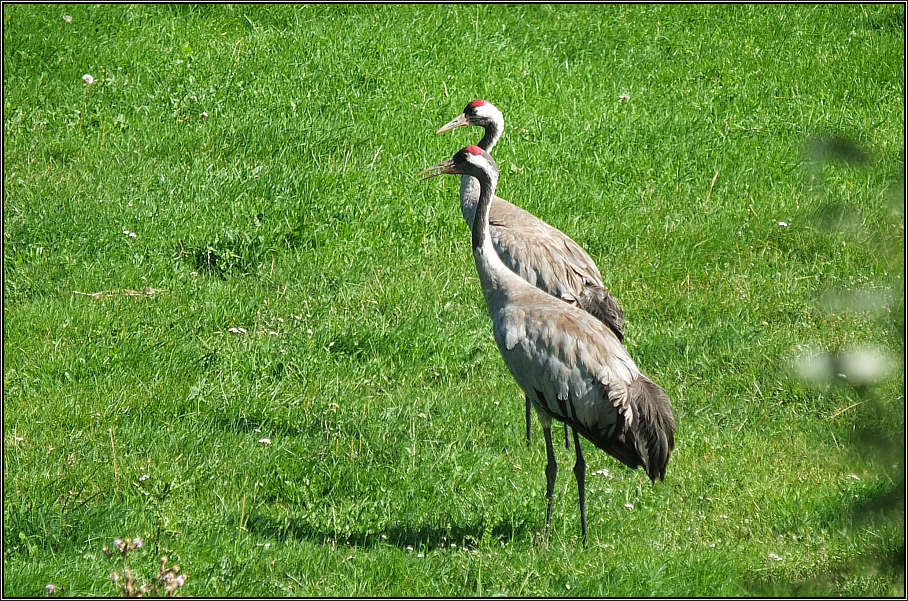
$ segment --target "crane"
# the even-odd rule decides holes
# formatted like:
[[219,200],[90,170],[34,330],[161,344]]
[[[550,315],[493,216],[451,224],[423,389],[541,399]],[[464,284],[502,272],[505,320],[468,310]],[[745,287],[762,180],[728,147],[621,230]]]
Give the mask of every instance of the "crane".
[[530,284],[507,267],[499,256],[491,235],[490,214],[499,171],[493,158],[478,146],[468,146],[448,159],[420,172],[424,179],[444,174],[467,174],[479,180],[480,192],[471,229],[473,254],[482,289],[493,324],[494,338],[509,371],[530,400],[542,424],[546,447],[546,532],[550,527],[554,486],[557,470],[551,433],[551,420],[562,421],[573,429],[576,458],[574,472],[578,487],[583,544],[587,544],[587,519],[585,497],[585,462],[578,433],[598,447],[631,468],[643,467],[651,480],[663,480],[674,442],[674,418],[671,403],[665,391],[642,373],[612,330],[587,312],[564,302]]
[[[609,327],[621,342],[624,338],[626,318],[619,303],[604,286],[600,272],[592,259],[584,249],[564,233],[526,211],[499,197],[493,195],[490,221],[492,240],[498,254],[510,269],[545,292],[579,306]],[[463,112],[438,130],[437,135],[461,126],[473,125],[484,128],[484,134],[477,146],[490,153],[504,131],[504,119],[500,110],[488,101],[476,99],[467,104]],[[460,190],[461,209],[467,224],[472,228],[480,191],[477,179],[462,174]],[[531,400],[526,397],[526,429],[527,445],[531,440]],[[565,446],[569,448],[569,431],[565,424]]]

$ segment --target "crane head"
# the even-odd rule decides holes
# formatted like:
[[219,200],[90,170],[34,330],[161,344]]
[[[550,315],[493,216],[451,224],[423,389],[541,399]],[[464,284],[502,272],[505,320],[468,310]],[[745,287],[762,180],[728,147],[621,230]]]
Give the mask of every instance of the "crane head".
[[457,127],[471,125],[485,127],[499,123],[503,128],[503,117],[500,111],[493,105],[489,102],[481,99],[476,99],[467,104],[463,112],[455,118],[438,129],[436,133],[439,134],[453,129]]
[[497,166],[490,155],[477,146],[473,145],[464,148],[457,152],[453,157],[421,171],[416,175],[428,174],[421,178],[420,181],[444,174],[474,174],[479,171],[483,171],[486,164],[491,165],[497,174]]

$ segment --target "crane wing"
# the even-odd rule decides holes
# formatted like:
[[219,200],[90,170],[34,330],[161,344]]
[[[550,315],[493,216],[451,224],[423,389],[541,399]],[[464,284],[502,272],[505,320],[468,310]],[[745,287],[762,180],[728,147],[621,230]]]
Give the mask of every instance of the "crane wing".
[[578,304],[583,309],[607,325],[621,341],[624,337],[625,325],[624,313],[617,299],[604,288],[601,274],[592,259],[584,249],[564,233],[517,206],[495,196],[490,212],[490,234],[497,253],[508,268],[526,281],[547,293],[571,304]]
[[587,314],[566,307],[550,297],[535,296],[534,302],[506,303],[492,315],[498,345],[509,371],[537,408],[550,417],[567,423],[589,440],[630,467],[644,466],[651,478],[662,477],[673,443],[672,433],[674,426],[670,402],[664,391],[643,375],[611,330]]

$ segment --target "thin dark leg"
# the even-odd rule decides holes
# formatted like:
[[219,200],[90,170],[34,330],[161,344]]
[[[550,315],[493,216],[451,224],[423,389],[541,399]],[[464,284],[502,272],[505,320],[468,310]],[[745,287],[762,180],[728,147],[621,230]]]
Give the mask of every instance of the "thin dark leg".
[[576,430],[574,430],[574,443],[576,451],[576,462],[574,468],[574,473],[577,481],[581,514],[582,536],[584,546],[586,547],[588,542],[587,531],[587,517],[585,499],[585,473],[586,465],[582,451],[579,437]]
[[531,439],[531,401],[529,397],[530,396],[526,396],[526,436],[528,449],[530,447]]
[[546,523],[546,532],[549,532],[553,500],[553,495],[555,482],[557,471],[557,467],[552,440],[551,429],[550,425],[543,429],[546,446],[547,460],[545,471],[547,479],[547,485],[546,496],[547,500]]
[[570,429],[567,423],[565,421],[564,426],[564,427],[565,448],[569,450],[570,448],[570,439],[569,437]]

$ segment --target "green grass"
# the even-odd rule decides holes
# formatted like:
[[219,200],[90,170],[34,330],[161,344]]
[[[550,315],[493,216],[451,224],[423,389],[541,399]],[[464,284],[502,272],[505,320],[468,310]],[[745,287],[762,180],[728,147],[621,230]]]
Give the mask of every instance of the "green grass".
[[[143,537],[129,564],[147,579],[164,553],[189,576],[183,591],[195,595],[555,596],[904,595],[904,6],[639,5],[609,6],[108,6],[4,5],[4,381],[4,595],[39,595],[50,581],[68,595],[113,595],[109,574],[121,564],[101,553],[117,537]],[[590,546],[582,548],[571,452],[561,449],[552,534],[544,537],[544,454],[539,426],[531,449],[524,444],[522,397],[495,349],[452,177],[418,183],[415,173],[481,137],[477,130],[433,134],[476,96],[493,101],[505,114],[508,129],[494,154],[503,171],[498,192],[568,233],[592,254],[628,316],[627,345],[638,364],[668,391],[676,410],[678,441],[663,484],[654,485],[587,444]],[[894,360],[891,376],[870,386],[812,385],[792,376],[788,362],[811,346],[835,352],[857,345],[885,349]],[[822,300],[839,291],[870,291],[885,300],[881,311],[829,311]]]

